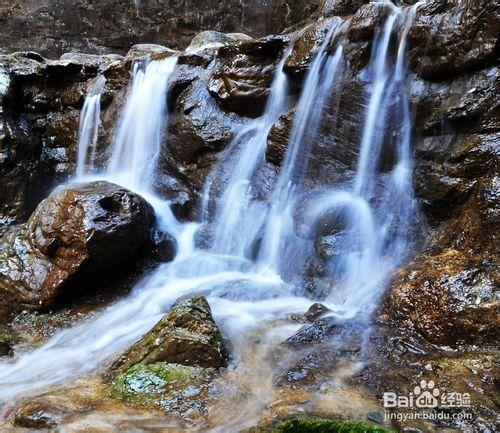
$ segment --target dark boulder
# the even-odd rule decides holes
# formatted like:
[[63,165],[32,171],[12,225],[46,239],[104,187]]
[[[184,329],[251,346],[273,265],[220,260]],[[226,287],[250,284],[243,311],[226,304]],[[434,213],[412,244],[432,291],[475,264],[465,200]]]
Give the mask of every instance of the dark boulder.
[[155,217],[151,206],[140,196],[116,185],[105,182],[94,182],[70,185],[58,188],[46,199],[41,202],[25,226],[8,233],[3,240],[0,252],[1,256],[0,292],[2,292],[0,311],[3,318],[22,309],[35,309],[51,307],[60,297],[75,295],[81,290],[87,290],[95,278],[101,279],[112,274],[132,259],[143,245],[149,240]]

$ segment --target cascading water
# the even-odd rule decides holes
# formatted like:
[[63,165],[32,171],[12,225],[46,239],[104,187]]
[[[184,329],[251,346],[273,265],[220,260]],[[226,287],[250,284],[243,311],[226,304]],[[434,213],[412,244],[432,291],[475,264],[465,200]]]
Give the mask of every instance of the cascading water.
[[[308,309],[313,300],[301,295],[306,292],[302,287],[284,282],[292,280],[281,276],[291,271],[288,255],[284,253],[293,243],[293,210],[303,199],[309,154],[313,151],[310,140],[314,137],[327,99],[342,77],[344,23],[340,20],[328,34],[315,56],[305,81],[283,166],[268,206],[252,199],[252,181],[262,161],[270,128],[287,106],[286,78],[282,70],[287,52],[278,66],[264,115],[250,124],[235,140],[223,164],[231,164],[227,183],[212,217],[205,203],[205,223],[215,225],[213,245],[203,250],[195,245],[195,234],[199,225],[192,223],[182,225],[169,216],[163,226],[176,236],[179,251],[172,262],[163,264],[137,285],[130,296],[83,323],[59,333],[43,346],[16,359],[14,364],[0,364],[0,398],[4,400],[52,385],[99,368],[144,334],[179,297],[192,293],[205,293],[212,308],[214,316],[236,348],[243,346],[244,331],[264,324],[293,311]],[[413,222],[411,214],[415,209],[411,188],[410,115],[405,89],[405,71],[404,56],[406,31],[402,33],[395,71],[389,71],[390,37],[399,18],[399,11],[395,11],[388,19],[375,45],[370,68],[370,97],[366,112],[359,159],[354,185],[308,194],[310,224],[325,215],[340,215],[342,228],[332,235],[339,237],[340,254],[329,263],[329,275],[337,284],[338,291],[327,299],[334,311],[347,310],[350,317],[364,311],[365,317],[381,292],[387,277],[409,248],[406,231]],[[175,69],[175,58],[159,62],[151,62],[145,70],[135,67],[133,84],[120,123],[110,163],[102,177],[139,191],[151,190],[157,157],[166,123],[166,95],[169,74]],[[387,131],[385,124],[391,104],[401,108],[400,131],[395,140],[397,162],[390,173],[378,173],[370,158],[377,158],[384,144],[377,131]],[[260,236],[261,240],[257,259],[252,259],[249,249],[257,244]],[[340,39],[333,53],[329,53],[329,42]],[[236,361],[245,355],[238,352],[233,354]],[[208,185],[205,189],[208,203],[210,190]],[[151,195],[146,197],[158,203],[158,199]],[[210,261],[210,266],[199,266],[203,262]],[[297,255],[305,253],[298,247]]]
[[[229,158],[223,159],[222,164],[231,166],[229,177],[227,177],[227,185],[218,199],[218,205],[213,219],[216,227],[212,249],[214,252],[238,256],[243,258],[249,256],[249,251],[257,235],[266,215],[266,207],[252,202],[252,192],[254,176],[264,160],[268,134],[271,128],[278,118],[286,110],[288,99],[288,83],[283,67],[292,47],[292,43],[277,66],[274,79],[263,115],[252,122],[238,134],[228,149]],[[242,223],[246,228],[245,233],[241,233]]]
[[[330,259],[328,277],[332,279],[338,288],[328,299],[336,305],[341,305],[346,316],[358,316],[363,320],[367,319],[376,306],[391,273],[404,259],[411,249],[410,228],[418,226],[418,208],[413,194],[410,144],[411,132],[411,123],[408,99],[406,92],[406,70],[404,65],[406,36],[414,14],[419,2],[410,9],[400,40],[395,67],[390,64],[390,43],[394,28],[401,17],[401,10],[397,9],[388,17],[381,33],[375,40],[369,72],[371,76],[371,92],[366,110],[358,163],[352,190],[333,191],[320,195],[311,205],[309,217],[313,225],[325,212],[335,219],[336,226],[332,234],[339,254]],[[393,147],[398,158],[389,174],[379,173],[378,164],[384,152],[390,152]],[[391,142],[392,131],[400,131]],[[389,109],[391,116],[389,124]]]
[[290,269],[297,262],[288,254],[284,253],[283,248],[289,246],[293,235],[293,218],[292,211],[297,198],[299,185],[303,178],[310,152],[311,141],[314,137],[318,127],[325,104],[333,83],[339,75],[342,62],[343,44],[339,45],[334,55],[329,56],[327,49],[332,37],[342,33],[346,27],[345,22],[339,20],[328,33],[315,56],[306,77],[302,94],[298,103],[289,144],[277,183],[274,189],[271,201],[271,206],[264,231],[261,250],[259,256],[259,267],[280,273],[285,261]]
[[94,167],[94,162],[100,122],[101,94],[104,89],[106,79],[102,76],[99,76],[89,91],[85,100],[80,117],[78,145],[77,166],[76,175],[80,177],[92,171]]
[[168,120],[167,103],[168,80],[170,75],[174,70],[177,62],[177,57],[170,57],[162,60],[150,62],[145,66],[140,63],[134,63],[133,70],[132,87],[123,112],[119,122],[119,126],[115,137],[113,150],[106,171],[106,177],[115,182],[136,191],[151,191],[162,140]]

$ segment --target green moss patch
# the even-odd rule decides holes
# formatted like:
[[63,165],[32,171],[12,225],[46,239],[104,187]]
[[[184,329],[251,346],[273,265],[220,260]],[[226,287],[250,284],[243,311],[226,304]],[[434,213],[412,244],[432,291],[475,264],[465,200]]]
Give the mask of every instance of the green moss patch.
[[202,396],[206,390],[206,385],[209,381],[213,373],[212,369],[184,366],[177,364],[159,362],[151,364],[136,364],[125,372],[116,377],[111,393],[111,396],[120,400],[143,405],[163,406],[163,402],[175,398],[184,398],[194,396]]
[[284,421],[280,421],[275,427],[269,430],[261,430],[260,433],[393,433],[393,431],[373,424],[361,421],[345,420],[310,419],[303,419],[297,418]]

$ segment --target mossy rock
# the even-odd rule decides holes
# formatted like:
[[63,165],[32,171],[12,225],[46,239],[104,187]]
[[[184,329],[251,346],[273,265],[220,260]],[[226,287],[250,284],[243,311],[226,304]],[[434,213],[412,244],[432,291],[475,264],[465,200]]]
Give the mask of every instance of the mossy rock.
[[111,397],[130,403],[144,406],[163,407],[173,410],[177,408],[201,408],[207,397],[210,383],[216,373],[216,369],[203,368],[158,362],[153,364],[137,364],[121,374],[115,379],[111,393]]
[[164,362],[188,366],[217,368],[226,366],[228,353],[222,338],[221,332],[213,319],[208,302],[203,296],[194,296],[179,301],[147,334],[127,350],[111,367],[111,373],[122,373],[137,364],[150,364],[158,362]]
[[256,430],[251,433],[394,433],[394,431],[374,424],[355,420],[337,420],[306,418],[295,418],[287,420],[280,421],[272,427]]

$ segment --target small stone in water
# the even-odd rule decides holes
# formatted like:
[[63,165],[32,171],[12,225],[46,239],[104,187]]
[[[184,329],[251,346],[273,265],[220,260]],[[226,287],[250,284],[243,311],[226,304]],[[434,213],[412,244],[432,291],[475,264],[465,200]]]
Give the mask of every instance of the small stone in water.
[[368,413],[367,418],[368,419],[379,424],[383,424],[384,421],[383,418],[382,414],[378,411],[377,410],[373,410]]

